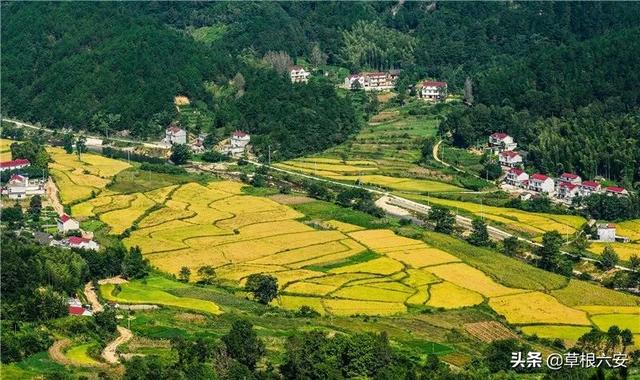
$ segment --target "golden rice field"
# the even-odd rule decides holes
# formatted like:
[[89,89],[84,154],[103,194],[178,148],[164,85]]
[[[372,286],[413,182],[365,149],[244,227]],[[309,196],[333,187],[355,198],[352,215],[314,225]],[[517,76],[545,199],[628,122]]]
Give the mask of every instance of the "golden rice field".
[[511,229],[534,235],[539,235],[545,232],[556,230],[562,234],[571,234],[576,232],[587,220],[579,216],[528,212],[516,209],[481,205],[476,203],[457,201],[419,195],[413,195],[407,194],[407,197],[424,203],[435,204],[465,211],[495,222],[501,223]]
[[626,261],[630,259],[632,255],[640,256],[640,242],[635,242],[625,243],[617,242],[605,243],[595,242],[590,244],[589,252],[590,251],[598,255],[602,254],[606,246],[611,246],[621,260],[625,260]]
[[630,238],[630,240],[635,241],[640,241],[640,219],[633,220],[625,221],[620,223],[616,223],[616,229],[618,235],[623,236]]
[[581,326],[553,325],[534,325],[530,326],[525,326],[521,328],[522,332],[528,335],[535,335],[539,337],[552,339],[559,338],[568,341],[575,342],[583,335],[591,330],[591,327]]

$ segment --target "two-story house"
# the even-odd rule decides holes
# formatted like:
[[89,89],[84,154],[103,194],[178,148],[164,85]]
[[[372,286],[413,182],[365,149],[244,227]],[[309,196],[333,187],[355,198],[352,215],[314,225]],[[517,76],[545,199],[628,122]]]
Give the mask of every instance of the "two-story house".
[[630,194],[628,192],[625,188],[614,186],[609,186],[605,188],[605,194],[611,196],[622,197],[626,197]]
[[306,71],[302,66],[294,65],[289,68],[289,72],[291,81],[293,83],[304,83],[308,82],[308,79],[310,75],[310,72]]
[[421,88],[420,95],[423,100],[434,102],[444,101],[448,94],[448,87],[447,82],[435,81],[424,81]]
[[165,131],[165,137],[164,141],[167,143],[172,145],[177,144],[187,144],[187,135],[186,131],[178,127],[173,122]]
[[548,176],[538,173],[537,173],[530,176],[529,183],[529,190],[549,194],[553,193],[554,189],[554,180]]
[[594,181],[585,181],[580,184],[580,195],[584,197],[587,197],[592,195],[601,191],[601,185],[598,183]]
[[528,186],[529,176],[526,172],[518,168],[511,168],[507,173],[505,180],[505,182],[511,185],[520,187],[525,188]]
[[557,193],[559,198],[570,200],[576,196],[580,194],[580,189],[579,185],[571,182],[561,181],[558,185]]
[[506,151],[512,151],[517,147],[517,143],[515,143],[513,138],[507,134],[502,132],[497,132],[490,135],[489,140],[489,148],[494,154],[498,154],[499,152]]
[[382,72],[369,72],[367,73],[363,73],[353,74],[346,77],[344,84],[347,89],[355,89],[359,88],[367,91],[374,90],[378,91],[394,89],[394,82],[389,74]]
[[79,230],[80,226],[78,221],[72,218],[68,215],[66,214],[62,214],[59,218],[57,222],[57,228],[59,232],[64,233],[71,231]]
[[517,166],[523,162],[522,156],[517,152],[509,150],[510,151],[502,151],[499,155],[499,161],[502,166],[513,167]]
[[575,184],[577,185],[581,183],[582,181],[581,177],[579,175],[572,173],[565,172],[558,177],[558,182],[563,182]]
[[35,180],[30,180],[29,177],[15,174],[10,177],[10,178],[6,186],[1,191],[3,195],[7,195],[11,199],[21,199],[32,196],[45,194],[45,187],[43,181]]

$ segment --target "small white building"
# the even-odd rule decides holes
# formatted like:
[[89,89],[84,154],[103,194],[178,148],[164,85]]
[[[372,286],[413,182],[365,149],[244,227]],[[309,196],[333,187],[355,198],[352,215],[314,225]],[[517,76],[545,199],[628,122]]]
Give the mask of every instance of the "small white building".
[[593,195],[593,194],[601,192],[601,185],[598,183],[594,181],[585,181],[580,184],[580,195],[584,197],[587,197]]
[[559,182],[557,193],[558,193],[558,197],[563,198],[567,200],[571,200],[576,196],[580,194],[580,189],[579,185],[571,182],[561,181],[563,182]]
[[597,227],[598,240],[604,242],[615,242],[616,240],[616,228],[614,224],[598,224]]
[[629,194],[627,190],[621,187],[614,186],[610,186],[605,188],[605,191],[606,195],[610,196],[623,197],[627,197]]
[[511,185],[526,188],[528,184],[529,176],[527,173],[520,169],[516,168],[511,168],[507,173],[505,178],[505,182]]
[[538,173],[537,173],[530,176],[529,185],[529,190],[536,191],[534,192],[549,193],[547,194],[553,193],[554,189],[554,180],[548,176]]
[[581,177],[573,173],[564,172],[558,179],[559,182],[562,182],[576,184],[580,184],[582,181]]
[[62,214],[57,221],[57,225],[58,231],[62,233],[66,233],[72,231],[79,230],[80,226],[78,221],[72,218],[66,214]]
[[250,135],[247,133],[242,131],[236,130],[231,136],[229,145],[225,146],[224,153],[235,155],[244,153],[245,150],[250,141]]
[[83,249],[96,251],[99,249],[99,245],[91,239],[80,237],[74,236],[70,236],[66,241],[67,245],[71,248]]
[[517,147],[517,143],[515,143],[513,138],[507,134],[502,132],[497,132],[490,135],[489,140],[489,148],[494,154],[498,154],[499,152],[506,151],[513,151]]
[[421,98],[426,101],[437,102],[445,100],[448,94],[448,87],[447,82],[435,81],[422,81],[422,87],[420,93]]
[[502,151],[499,156],[499,161],[502,166],[513,167],[518,165],[522,163],[523,161],[522,156],[517,152],[509,150],[505,151]]
[[175,144],[187,144],[187,135],[186,131],[178,127],[172,123],[165,131],[165,137],[164,142],[172,145]]
[[289,68],[289,72],[291,81],[293,83],[307,83],[310,75],[310,72],[306,71],[302,66],[294,65]]
[[15,174],[13,174],[7,184],[1,191],[2,194],[8,196],[9,199],[21,199],[37,195],[41,195],[45,194],[45,186],[43,181],[37,180],[31,180],[26,176]]
[[14,170],[19,169],[30,166],[30,164],[29,160],[25,159],[17,159],[13,160],[0,162],[0,172],[7,170]]

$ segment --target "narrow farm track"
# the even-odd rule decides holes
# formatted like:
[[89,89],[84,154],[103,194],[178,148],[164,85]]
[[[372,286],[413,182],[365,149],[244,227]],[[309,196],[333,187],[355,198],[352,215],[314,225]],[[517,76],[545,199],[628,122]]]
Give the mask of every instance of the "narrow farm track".
[[64,339],[56,340],[48,350],[48,353],[52,360],[53,360],[60,364],[65,365],[70,365],[71,363],[68,358],[64,355],[63,350],[70,345],[71,341],[65,337]]
[[119,356],[116,351],[119,346],[127,342],[132,339],[133,335],[131,331],[121,326],[118,326],[117,329],[119,336],[108,344],[107,345],[102,352],[102,356],[107,363],[114,364],[118,363],[119,359]]
[[47,198],[50,204],[54,209],[58,215],[62,215],[64,212],[64,208],[60,201],[58,194],[58,189],[56,185],[51,176],[49,176],[48,180],[45,186],[45,190],[47,195]]
[[85,286],[84,291],[85,296],[88,302],[91,304],[93,312],[96,313],[102,312],[104,309],[97,296],[94,289],[93,284],[92,282],[88,282]]

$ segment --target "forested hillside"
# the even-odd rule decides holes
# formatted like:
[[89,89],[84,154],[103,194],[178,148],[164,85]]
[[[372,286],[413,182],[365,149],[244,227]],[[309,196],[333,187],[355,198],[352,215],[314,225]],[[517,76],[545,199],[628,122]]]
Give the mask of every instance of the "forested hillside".
[[225,134],[238,127],[254,134],[258,152],[270,145],[280,159],[324,149],[345,139],[358,128],[360,103],[355,108],[353,97],[338,95],[332,86],[342,78],[314,78],[308,86],[295,86],[265,63],[264,56],[278,52],[312,69],[354,71],[402,68],[396,102],[405,102],[411,88],[426,77],[447,81],[451,92],[461,91],[467,77],[473,82],[474,107],[456,111],[440,130],[451,133],[454,145],[465,147],[484,140],[489,131],[504,130],[515,135],[537,169],[552,172],[572,169],[588,177],[598,173],[630,184],[640,179],[636,166],[639,155],[637,126],[640,5],[632,3],[502,2],[483,3],[365,2],[159,2],[119,4],[3,3],[2,48],[2,104],[5,114],[49,125],[102,130],[106,122],[109,130],[131,130],[134,135],[158,137],[168,122],[177,118],[172,97],[186,94],[194,104],[212,116],[212,122],[201,129]]

